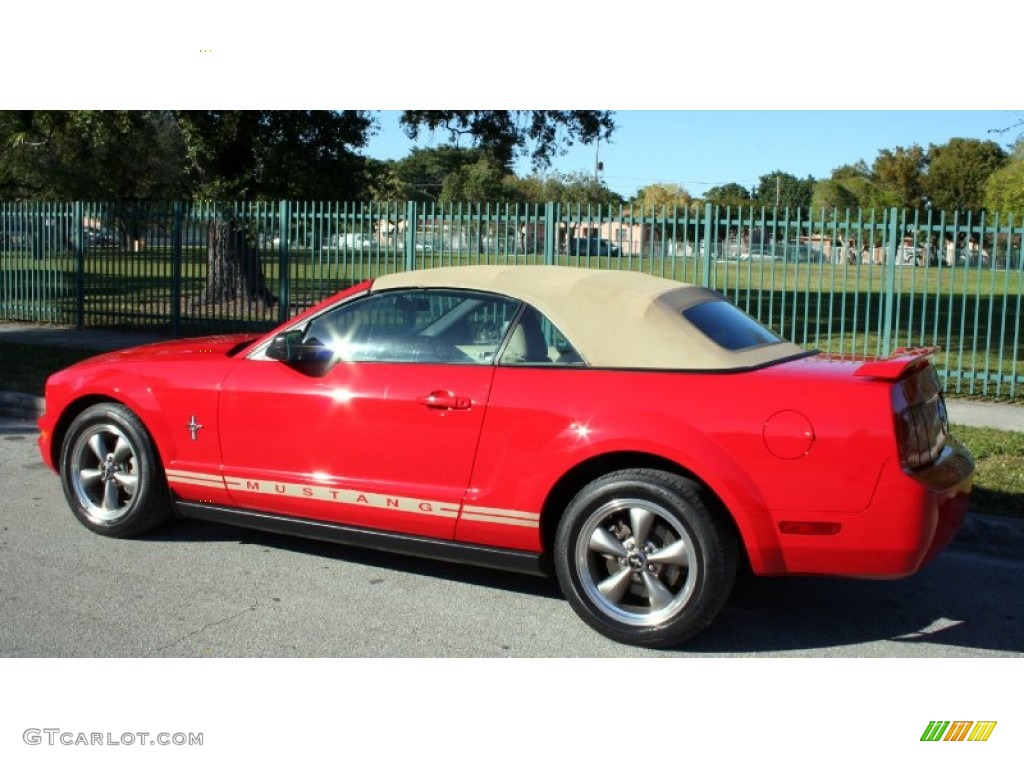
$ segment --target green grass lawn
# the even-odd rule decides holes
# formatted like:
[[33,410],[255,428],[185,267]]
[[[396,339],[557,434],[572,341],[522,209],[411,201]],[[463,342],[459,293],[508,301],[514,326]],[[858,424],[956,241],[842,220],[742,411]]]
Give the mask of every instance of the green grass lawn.
[[1013,517],[1024,517],[1024,433],[988,428],[953,425],[952,432],[970,449],[976,460],[977,469],[972,496],[972,506],[976,512]]
[[[971,451],[977,461],[977,471],[972,499],[974,509],[981,513],[1013,517],[1024,517],[1024,433],[985,428],[954,425],[953,432]],[[52,373],[88,357],[99,354],[96,350],[67,349],[55,347],[0,342],[0,389],[42,395],[46,378]]]

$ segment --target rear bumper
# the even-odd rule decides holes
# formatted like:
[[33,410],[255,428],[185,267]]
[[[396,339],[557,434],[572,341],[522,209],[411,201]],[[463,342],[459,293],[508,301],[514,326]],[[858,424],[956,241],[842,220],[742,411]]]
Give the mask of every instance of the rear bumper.
[[895,458],[886,461],[870,504],[865,510],[856,513],[791,515],[784,512],[773,513],[778,526],[788,522],[839,524],[838,531],[828,534],[778,533],[785,573],[874,578],[899,578],[917,572],[948,545],[963,522],[968,505],[974,470],[974,461],[967,449],[951,438],[938,461],[927,469],[909,476]]

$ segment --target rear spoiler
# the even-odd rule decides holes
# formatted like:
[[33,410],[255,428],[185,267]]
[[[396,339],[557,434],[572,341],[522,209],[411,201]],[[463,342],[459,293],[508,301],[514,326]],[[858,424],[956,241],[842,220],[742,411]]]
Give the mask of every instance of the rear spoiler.
[[855,376],[891,381],[898,380],[908,373],[928,364],[932,355],[939,351],[940,347],[921,347],[917,348],[900,348],[894,351],[890,357],[866,362],[854,371]]

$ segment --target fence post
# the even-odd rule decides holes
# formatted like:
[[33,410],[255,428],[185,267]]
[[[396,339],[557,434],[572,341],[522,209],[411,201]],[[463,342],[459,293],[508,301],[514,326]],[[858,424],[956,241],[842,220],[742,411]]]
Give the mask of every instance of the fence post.
[[[701,285],[706,288],[714,288],[714,273],[712,269],[712,239],[711,235],[712,223],[712,204],[706,203],[704,209],[704,218],[702,232],[698,231],[698,241],[697,245],[701,260],[702,268]],[[717,236],[717,226],[714,232]]]
[[79,201],[73,204],[74,228],[74,251],[76,260],[75,281],[75,304],[76,326],[78,330],[84,330],[85,298],[85,282],[84,233],[84,218],[83,203]]
[[886,235],[886,262],[885,285],[882,326],[882,355],[888,357],[892,352],[892,341],[896,292],[896,274],[897,260],[901,238],[898,226],[898,210],[894,207],[889,209],[888,214],[889,219]]
[[405,230],[403,234],[403,247],[405,254],[405,270],[411,271],[416,269],[416,239],[417,217],[417,205],[415,201],[407,201],[406,205],[405,222]]
[[544,218],[544,257],[546,265],[552,265],[556,264],[557,237],[555,209],[555,203],[550,201],[545,203]]
[[279,214],[278,229],[280,233],[278,276],[278,319],[281,324],[288,319],[290,312],[290,205],[287,200],[281,200],[279,204]]
[[180,334],[181,314],[182,276],[182,235],[183,217],[182,204],[180,200],[173,202],[172,213],[171,246],[171,328],[172,336],[177,338]]

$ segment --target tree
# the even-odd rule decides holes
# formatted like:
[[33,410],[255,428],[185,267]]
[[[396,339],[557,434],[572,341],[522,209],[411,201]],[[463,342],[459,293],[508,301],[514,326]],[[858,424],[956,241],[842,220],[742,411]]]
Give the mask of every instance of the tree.
[[507,178],[506,183],[523,202],[542,204],[548,202],[554,202],[572,206],[597,206],[613,207],[623,204],[623,198],[609,188],[601,181],[594,178],[593,174],[579,172],[567,174],[530,175],[524,178]]
[[901,207],[920,210],[924,208],[923,173],[927,160],[924,150],[916,144],[908,148],[897,147],[893,150],[881,150],[873,163],[872,170],[873,179],[880,188],[891,195],[892,204]]
[[[357,196],[368,182],[365,160],[349,148],[364,146],[372,121],[366,113],[357,111],[185,111],[173,113],[186,147],[196,196],[220,202],[301,197],[344,199]],[[264,280],[253,235],[226,202],[218,206],[217,215],[211,218],[207,233],[207,274],[203,302],[214,303],[244,299],[269,306],[277,301]]]
[[730,183],[709,188],[705,196],[705,201],[714,205],[739,207],[751,204],[752,200],[751,195],[748,189],[737,183]]
[[394,162],[392,166],[395,176],[404,186],[404,193],[401,199],[422,202],[436,202],[441,199],[446,180],[454,174],[459,174],[461,178],[465,178],[464,169],[483,161],[490,164],[490,160],[482,150],[461,148],[451,145],[442,145],[435,148],[415,148],[404,158]]
[[831,179],[816,183],[812,199],[812,207],[819,211],[823,208],[830,209],[859,208],[865,210],[888,208],[900,204],[895,194],[882,188],[876,181],[873,173],[863,160],[854,164],[841,166],[832,170]]
[[[169,199],[185,193],[217,204],[208,232],[206,302],[231,301],[240,298],[271,305],[275,300],[263,277],[252,233],[227,201],[303,198],[357,199],[373,188],[394,194],[401,176],[358,154],[375,122],[370,112],[348,111],[0,112],[0,196],[10,198],[70,197],[80,199]],[[508,169],[517,155],[529,155],[539,167],[573,143],[609,139],[614,128],[610,111],[406,111],[400,120],[411,138],[423,129],[447,128],[455,141],[464,134],[471,136],[478,154],[466,166],[476,164],[482,152],[490,164],[451,182],[451,196],[458,185],[476,195],[493,188],[494,167]],[[434,194],[439,199],[445,179],[441,178]]]
[[378,201],[404,201],[409,199],[406,195],[407,186],[397,175],[395,161],[388,161],[366,158],[365,162],[366,184],[362,197],[369,200]]
[[996,142],[961,138],[954,138],[942,146],[930,145],[928,169],[922,185],[933,208],[946,211],[979,211],[984,207],[985,189],[989,177],[1006,163],[1006,153]]
[[693,200],[690,194],[681,186],[677,184],[661,183],[656,183],[645,186],[638,190],[634,200],[646,209],[660,210],[664,209],[670,211],[675,208],[684,210],[689,207]]
[[863,160],[859,160],[858,162],[841,166],[832,170],[830,178],[834,180],[843,180],[853,178],[869,178],[871,175],[871,170]]
[[142,237],[147,225],[148,209],[136,204],[143,201],[176,199],[188,193],[184,143],[168,113],[147,111],[88,111],[38,111],[0,112],[0,198],[73,200],[110,202],[104,213],[104,226],[116,230],[125,246]]
[[755,190],[755,198],[758,203],[767,207],[777,206],[781,208],[807,208],[811,205],[814,183],[814,179],[810,176],[802,180],[788,173],[777,171],[759,177],[759,183]]
[[835,211],[841,212],[848,209],[857,207],[858,203],[857,197],[842,181],[834,179],[820,180],[813,186],[811,207],[813,216],[828,215]]
[[442,186],[440,198],[441,202],[454,203],[466,201],[475,202],[514,202],[515,194],[514,188],[505,183],[509,171],[493,163],[488,156],[481,156],[475,163],[460,168],[446,177]]
[[184,144],[170,116],[164,112],[140,111],[19,111],[0,112],[0,199],[70,199],[87,201],[170,200],[187,193],[186,157]]
[[613,113],[606,111],[588,111],[530,110],[496,111],[488,110],[444,111],[409,110],[403,113],[400,121],[408,137],[415,140],[423,129],[447,131],[453,144],[458,145],[462,136],[468,136],[474,146],[488,151],[498,165],[511,168],[517,157],[529,155],[536,170],[549,166],[552,156],[564,153],[565,149],[577,141],[585,144],[610,138],[614,130]]
[[1012,214],[1018,224],[1024,220],[1024,138],[1014,145],[1007,163],[990,175],[985,184],[984,199],[986,209],[993,213]]

